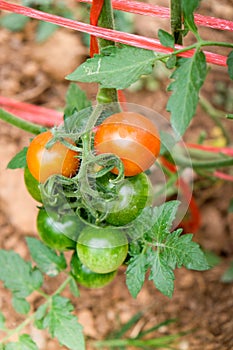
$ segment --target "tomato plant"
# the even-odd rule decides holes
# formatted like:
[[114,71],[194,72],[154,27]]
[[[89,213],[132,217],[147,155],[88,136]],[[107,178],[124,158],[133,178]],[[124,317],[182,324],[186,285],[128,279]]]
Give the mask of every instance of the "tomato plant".
[[38,233],[42,241],[50,247],[62,251],[71,249],[75,249],[77,238],[79,234],[81,227],[81,223],[76,216],[72,215],[64,215],[61,217],[55,212],[49,211],[49,214],[45,209],[41,208],[38,213],[37,220],[37,227]]
[[97,288],[101,288],[109,284],[115,277],[117,272],[116,270],[108,273],[97,273],[92,271],[84,265],[81,262],[76,252],[74,252],[70,263],[71,269],[71,273],[77,282],[79,284],[85,287],[90,288],[96,289]]
[[110,227],[99,228],[94,226],[90,226],[83,229],[78,238],[77,245],[77,250],[78,256],[81,262],[92,271],[98,273],[108,273],[116,270],[124,261],[127,255],[128,251],[128,243],[127,239],[125,235],[121,230]]
[[[69,177],[73,176],[76,172],[78,168],[79,164],[78,154],[77,152],[67,148],[66,146],[59,141],[57,141],[53,144],[51,146],[47,146],[48,142],[52,140],[53,136],[51,131],[45,131],[34,138],[30,144],[28,149],[27,156],[27,163],[29,170],[36,180],[43,184],[51,175],[60,174],[64,176]],[[67,140],[69,143],[74,145],[74,143],[69,140]]]
[[116,226],[122,226],[127,224],[134,220],[142,211],[145,206],[151,204],[152,194],[153,189],[149,179],[145,173],[141,173],[135,176],[130,177],[126,178],[118,184],[114,184],[114,181],[117,177],[113,174],[109,173],[104,176],[98,179],[97,180],[97,185],[100,190],[104,190],[110,193],[115,191],[115,197],[113,201],[109,201],[106,209],[107,213],[105,219],[107,223]]
[[[94,139],[94,146],[97,153],[113,153],[121,159],[124,165],[124,172],[125,176],[133,176],[142,172],[150,168],[150,166],[154,163],[160,152],[160,139],[158,131],[154,123],[147,118],[137,113],[129,112],[120,112],[112,115],[104,120],[102,124],[98,126]],[[113,169],[114,174],[118,172],[116,169]]]

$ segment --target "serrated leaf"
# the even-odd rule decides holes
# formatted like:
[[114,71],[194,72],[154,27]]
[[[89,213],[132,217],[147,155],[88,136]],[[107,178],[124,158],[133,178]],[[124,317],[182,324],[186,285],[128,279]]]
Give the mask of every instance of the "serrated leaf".
[[231,51],[228,56],[227,61],[228,69],[228,73],[231,79],[233,80],[233,51]]
[[161,29],[159,29],[158,33],[158,37],[160,41],[161,44],[166,47],[174,48],[175,42],[175,40],[173,36],[169,33]]
[[16,342],[11,342],[5,345],[5,350],[38,350],[38,348],[36,344],[31,338],[28,334],[22,334],[19,338],[19,340],[16,344]]
[[167,238],[165,244],[166,248],[164,250],[164,255],[168,265],[175,269],[176,267],[181,268],[179,267],[185,266],[186,268],[201,271],[205,270],[209,268],[205,255],[198,244],[192,240],[193,235],[189,234],[181,235],[182,230],[178,230],[171,233]]
[[0,19],[0,25],[8,29],[9,30],[14,32],[21,31],[29,20],[31,19],[26,16],[12,13],[12,14],[7,15]]
[[52,337],[56,337],[62,345],[67,347],[72,350],[85,350],[84,338],[82,330],[82,326],[78,322],[76,317],[70,313],[73,309],[71,302],[67,299],[56,294],[52,299],[51,307],[47,315],[45,316],[44,323],[48,329]]
[[30,305],[27,301],[26,299],[18,298],[14,296],[12,300],[12,304],[14,308],[16,311],[17,312],[21,314],[27,314],[30,310]]
[[175,201],[171,201],[165,202],[165,203],[158,207],[154,207],[153,210],[153,214],[151,222],[153,223],[151,230],[147,233],[151,236],[149,237],[156,238],[157,242],[162,242],[170,232],[171,227],[176,215],[180,202],[173,200]]
[[20,298],[24,298],[30,294],[41,286],[43,281],[43,278],[39,270],[33,269],[30,263],[23,260],[18,254],[13,251],[0,250],[0,278],[4,283],[5,287],[9,289],[13,292],[15,297]]
[[47,304],[43,304],[39,306],[37,310],[36,310],[34,323],[35,325],[38,329],[42,329],[46,328],[46,325],[44,323],[44,319],[47,313],[48,306]]
[[40,43],[46,41],[59,27],[59,26],[53,23],[41,21],[40,20],[37,27],[36,36],[36,41]]
[[167,109],[171,114],[171,123],[174,130],[179,136],[183,135],[187,128],[191,120],[195,113],[198,102],[199,91],[204,82],[207,73],[206,62],[205,56],[203,52],[196,52],[191,59],[179,59],[179,65],[172,75],[171,78],[176,80],[169,85],[168,90],[173,92],[168,101],[167,105]]
[[85,92],[77,85],[75,83],[71,83],[67,91],[66,96],[66,104],[65,108],[64,113],[66,117],[72,115],[74,111],[75,110],[79,111],[91,106],[91,101],[89,101],[87,97]]
[[3,330],[5,327],[5,317],[1,311],[0,312],[0,330]]
[[69,285],[71,293],[76,297],[79,297],[80,295],[80,294],[77,284],[76,280],[73,278],[71,278]]
[[61,271],[65,270],[67,266],[65,258],[63,252],[59,255],[52,249],[45,245],[40,241],[35,238],[31,237],[27,237],[26,240],[31,255],[33,259],[36,263],[38,268],[43,272],[52,277],[58,275]]
[[7,167],[9,169],[25,168],[27,163],[26,162],[27,147],[24,147],[23,149],[14,156],[8,164]]
[[123,89],[128,87],[133,83],[139,79],[141,75],[150,74],[152,71],[155,59],[155,55],[153,51],[146,50],[128,46],[124,46],[121,48],[111,47],[104,54],[96,55],[81,65],[72,73],[66,77],[69,80],[85,82],[95,82],[101,84],[102,87],[107,88]]
[[167,265],[167,263],[166,259],[164,259],[163,255],[159,253],[158,249],[157,251],[151,251],[150,262],[151,260],[151,269],[149,277],[150,280],[152,280],[158,290],[170,298],[172,297],[174,289],[174,281],[175,277],[173,272],[170,266]]
[[166,66],[168,69],[172,69],[176,66],[177,60],[177,56],[175,55],[171,55],[166,62]]
[[197,27],[194,20],[194,12],[198,6],[200,1],[201,0],[182,0],[181,3],[184,19],[186,25],[193,33],[197,33]]
[[144,283],[145,279],[145,274],[147,270],[147,260],[145,255],[144,254],[140,254],[135,256],[130,259],[126,272],[126,283],[129,291],[134,298],[136,298],[142,287]]

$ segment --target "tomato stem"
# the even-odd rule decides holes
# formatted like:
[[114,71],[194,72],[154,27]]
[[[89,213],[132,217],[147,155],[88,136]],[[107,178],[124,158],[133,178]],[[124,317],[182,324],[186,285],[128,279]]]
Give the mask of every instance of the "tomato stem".
[[170,0],[170,16],[171,28],[172,34],[175,40],[175,43],[178,44],[182,45],[182,15],[181,0]]
[[0,109],[0,119],[4,120],[4,121],[21,129],[30,133],[35,134],[39,134],[45,129],[40,126],[36,124],[26,121],[8,112],[3,109]]

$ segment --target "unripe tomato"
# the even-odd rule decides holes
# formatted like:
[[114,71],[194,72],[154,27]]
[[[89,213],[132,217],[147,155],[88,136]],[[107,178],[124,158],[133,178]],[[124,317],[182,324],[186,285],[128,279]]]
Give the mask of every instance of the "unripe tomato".
[[77,238],[79,234],[83,227],[81,221],[74,215],[64,215],[60,218],[56,212],[48,212],[43,208],[41,208],[38,213],[37,220],[37,227],[38,233],[42,241],[51,248],[56,249],[62,251],[71,249],[75,249],[76,247]]
[[77,282],[79,284],[85,287],[90,288],[101,288],[107,285],[113,280],[116,275],[117,271],[110,272],[105,274],[100,274],[92,271],[84,265],[81,262],[76,252],[74,252],[70,263],[71,270],[71,274]]
[[152,186],[149,179],[145,173],[141,173],[135,176],[126,178],[118,184],[113,184],[112,180],[116,179],[116,175],[109,173],[97,179],[97,183],[99,190],[104,191],[104,190],[113,191],[116,195],[116,199],[107,202],[107,207],[108,213],[105,219],[107,223],[116,226],[122,226],[127,224],[134,220],[142,211],[145,206],[151,204],[152,194]]
[[41,202],[42,202],[42,200],[40,188],[40,183],[33,177],[28,168],[27,166],[24,171],[24,179],[25,185],[29,193],[36,201]]
[[92,271],[98,273],[103,274],[115,271],[124,261],[127,255],[128,251],[128,242],[125,234],[120,230],[109,227],[101,228],[92,226],[88,226],[83,229],[78,238],[77,245],[77,250],[78,256],[81,262]]
[[[125,176],[133,176],[142,172],[150,168],[150,166],[154,163],[160,152],[160,139],[158,131],[154,123],[149,119],[140,114],[132,112],[122,112],[111,115],[104,120],[102,124],[97,127],[94,139],[94,148],[98,154],[109,153],[115,154],[117,156],[122,160],[124,167],[124,172]],[[118,170],[114,168],[111,172],[118,173]]]
[[[29,146],[27,153],[27,163],[29,170],[35,179],[41,183],[43,183],[52,175],[56,174],[60,174],[67,177],[72,177],[77,171],[79,164],[78,153],[68,148],[60,142],[55,142],[50,148],[46,149],[46,144],[51,140],[53,136],[51,131],[46,131],[36,136],[32,141]],[[73,141],[66,139],[69,143],[74,145]]]

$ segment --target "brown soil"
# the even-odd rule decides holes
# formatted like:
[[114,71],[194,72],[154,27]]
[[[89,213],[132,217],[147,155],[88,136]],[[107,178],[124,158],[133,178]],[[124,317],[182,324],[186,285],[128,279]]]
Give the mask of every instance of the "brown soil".
[[[120,269],[116,279],[108,286],[100,290],[88,290],[82,287],[80,298],[71,297],[88,341],[107,338],[108,334],[126,322],[138,311],[142,311],[143,315],[128,335],[133,337],[142,329],[172,318],[177,320],[170,325],[162,327],[154,336],[158,336],[186,331],[190,332],[178,340],[175,348],[182,350],[233,350],[233,284],[221,283],[221,277],[233,258],[233,214],[229,214],[227,209],[232,196],[232,183],[214,182],[197,178],[194,193],[202,213],[202,224],[194,239],[205,249],[216,253],[222,260],[218,266],[206,272],[197,272],[181,269],[176,271],[175,292],[171,300],[159,293],[151,283],[147,282],[136,299],[132,298],[126,288],[124,268]],[[85,59],[88,52],[82,42],[80,34],[60,28],[45,44],[36,44],[34,38],[36,22],[28,24],[23,32],[13,34],[0,27],[0,95],[56,109],[64,107],[64,98],[68,84],[63,78]],[[28,252],[25,241],[25,236],[37,236],[35,224],[37,204],[28,194],[24,186],[22,170],[9,170],[5,168],[9,161],[23,146],[27,145],[30,135],[0,121],[0,221],[1,233],[0,248],[8,250],[12,249],[23,257],[28,259]],[[232,114],[232,97],[233,85],[226,73],[226,69],[212,66],[201,94],[217,107]],[[152,108],[168,118],[165,108],[168,96],[166,91],[167,81],[167,73],[158,69],[156,73],[156,88],[153,92],[145,88],[146,80],[143,89],[139,91],[127,90],[126,95],[128,101]],[[204,130],[210,139],[213,133],[214,123],[199,107],[196,116],[185,138],[192,142],[196,141],[200,132]],[[231,19],[233,1],[222,0],[221,4],[217,0],[204,2],[199,13]],[[155,37],[158,28],[166,29],[166,21],[135,16],[135,28],[137,33]],[[14,327],[23,318],[15,313],[10,304],[10,293],[0,285],[0,306],[7,319],[8,327]],[[50,339],[48,335],[30,326],[27,330],[37,342],[40,349],[45,350],[58,349],[58,343]],[[211,35],[219,40],[232,41],[232,34],[201,28],[203,35],[207,38]],[[61,282],[64,276],[52,280],[46,279],[44,286],[46,292],[53,292]],[[80,84],[93,102],[95,98],[96,85]],[[40,304],[40,297],[36,294],[29,298],[34,308]],[[164,6],[168,5],[166,1],[149,1]],[[232,130],[230,123],[226,123],[227,129]],[[63,294],[70,297],[68,290]]]

